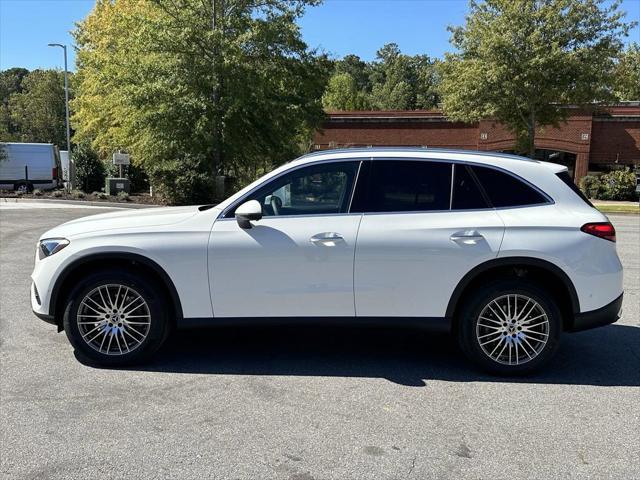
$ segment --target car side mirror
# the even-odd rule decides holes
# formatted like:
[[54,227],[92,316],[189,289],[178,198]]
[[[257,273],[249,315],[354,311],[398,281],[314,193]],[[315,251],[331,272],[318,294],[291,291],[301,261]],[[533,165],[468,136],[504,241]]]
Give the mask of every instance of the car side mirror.
[[248,229],[252,228],[251,221],[256,221],[262,219],[262,208],[260,204],[257,200],[249,200],[238,207],[235,212],[235,216],[239,226],[244,229]]

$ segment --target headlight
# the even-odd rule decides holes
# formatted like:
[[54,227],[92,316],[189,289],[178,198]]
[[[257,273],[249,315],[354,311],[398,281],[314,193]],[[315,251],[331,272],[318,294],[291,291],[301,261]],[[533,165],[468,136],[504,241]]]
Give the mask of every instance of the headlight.
[[64,248],[70,243],[68,239],[62,238],[52,238],[50,239],[46,239],[40,240],[39,245],[38,252],[39,260],[50,256],[58,252]]

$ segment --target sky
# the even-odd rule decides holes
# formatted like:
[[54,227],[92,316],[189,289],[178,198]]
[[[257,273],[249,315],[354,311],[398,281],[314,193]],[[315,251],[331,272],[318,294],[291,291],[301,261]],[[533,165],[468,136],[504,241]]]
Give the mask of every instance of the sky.
[[[326,0],[322,5],[308,9],[300,24],[304,39],[311,48],[319,48],[337,59],[352,52],[365,60],[373,60],[378,49],[387,43],[396,42],[405,54],[426,54],[432,57],[442,57],[445,52],[451,50],[447,26],[463,24],[468,4],[467,0]],[[74,43],[70,33],[76,23],[84,18],[91,10],[95,0],[0,0],[0,69],[21,66],[29,69],[40,68],[63,68],[62,49],[47,47],[47,43],[63,43],[70,46]],[[628,12],[627,20],[640,21],[640,0],[623,0],[622,8]],[[636,27],[627,41],[640,41],[640,28]],[[69,47],[69,69],[74,70],[74,51]]]

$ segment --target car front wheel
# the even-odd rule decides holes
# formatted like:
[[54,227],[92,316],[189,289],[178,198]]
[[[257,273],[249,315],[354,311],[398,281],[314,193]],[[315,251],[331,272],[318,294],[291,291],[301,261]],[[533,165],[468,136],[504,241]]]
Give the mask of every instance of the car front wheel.
[[502,375],[515,375],[529,373],[539,368],[551,358],[558,348],[561,331],[561,314],[551,295],[534,284],[517,280],[508,280],[492,283],[480,288],[466,300],[459,319],[458,338],[461,348],[469,358],[484,369],[492,373]]
[[70,342],[83,359],[98,365],[113,366],[133,364],[146,359],[160,347],[166,336],[167,324],[165,303],[156,284],[144,277],[125,271],[106,271],[89,276],[74,289],[68,300],[64,316],[64,328]]

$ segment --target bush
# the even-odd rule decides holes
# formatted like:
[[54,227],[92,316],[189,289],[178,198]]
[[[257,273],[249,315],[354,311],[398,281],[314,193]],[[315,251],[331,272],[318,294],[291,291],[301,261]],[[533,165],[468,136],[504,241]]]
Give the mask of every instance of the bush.
[[117,193],[117,199],[120,201],[130,201],[130,197],[128,193],[124,191],[121,191]]
[[79,187],[85,191],[93,191],[100,190],[105,184],[105,179],[106,169],[104,164],[98,157],[98,156],[88,143],[80,143],[72,152],[72,158],[75,163],[76,173],[76,181]]
[[632,171],[624,169],[626,170],[614,170],[600,177],[602,188],[599,198],[605,200],[633,200],[637,197],[635,192],[636,184],[636,176]]
[[63,190],[55,190],[52,192],[52,196],[56,198],[59,198],[63,196],[64,194]]
[[81,199],[85,198],[85,194],[83,191],[79,190],[74,190],[72,191],[71,192],[71,197],[75,199]]
[[580,180],[580,188],[585,195],[589,198],[599,198],[601,192],[602,186],[599,176],[587,175]]
[[151,170],[147,170],[153,181],[155,195],[156,193],[172,204],[198,204],[211,203],[213,199],[213,183],[207,167],[208,163],[205,155],[187,154],[158,166]]
[[97,199],[103,200],[108,199],[109,196],[104,192],[93,191],[92,196],[96,198]]
[[632,170],[625,169],[623,170],[615,170],[599,176],[586,176],[581,180],[580,185],[581,190],[590,198],[602,200],[634,200],[638,198],[635,192],[636,184],[636,177]]
[[43,194],[42,190],[38,189],[34,189],[32,193],[33,193],[34,196],[42,196]]

